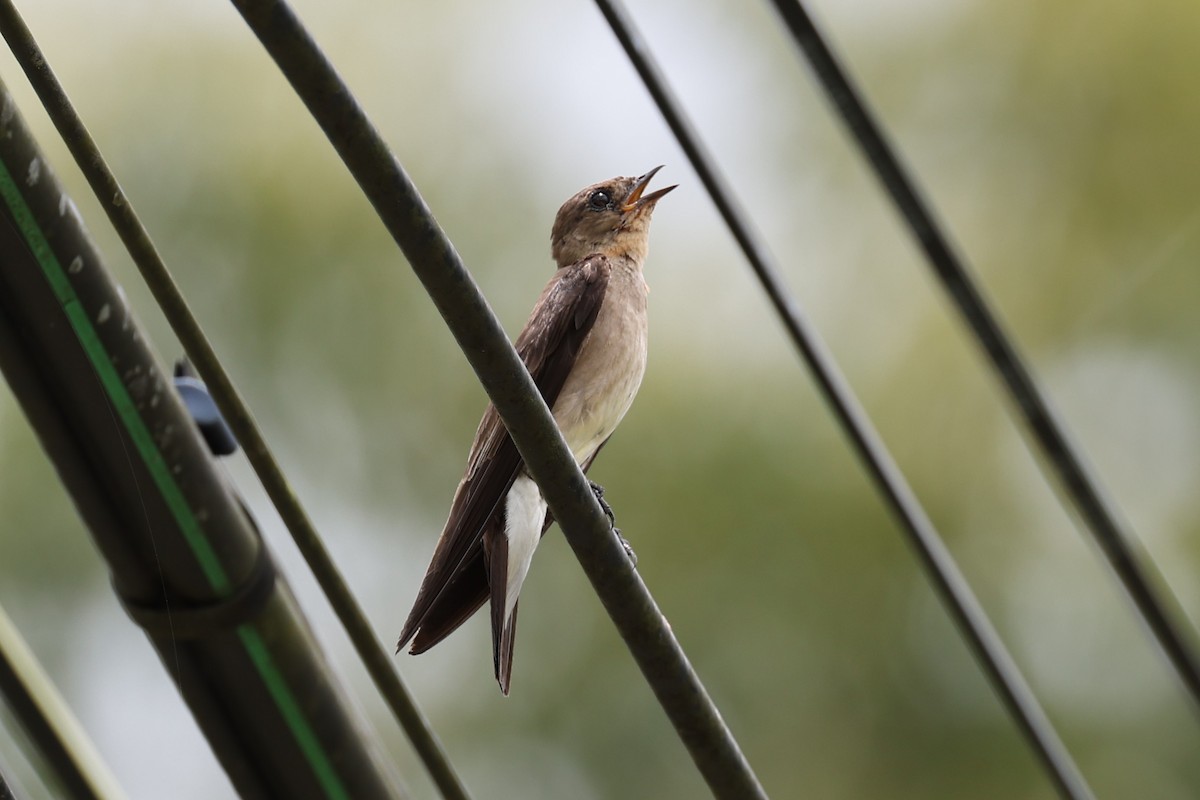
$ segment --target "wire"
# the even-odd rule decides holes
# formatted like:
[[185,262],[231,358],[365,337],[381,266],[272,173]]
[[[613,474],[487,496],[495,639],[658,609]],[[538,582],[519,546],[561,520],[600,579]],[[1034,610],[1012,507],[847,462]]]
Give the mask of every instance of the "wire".
[[280,0],[235,0],[235,5],[325,133],[372,204],[425,287],[503,419],[528,469],[539,485],[576,556],[685,746],[716,797],[742,800],[767,796],[661,613],[625,553],[529,375],[500,324],[420,194],[349,91],[288,6]]
[[445,798],[467,800],[470,796],[453,768],[440,742],[400,677],[392,660],[372,629],[363,610],[349,588],[284,475],[247,406],[236,389],[133,208],[11,1],[0,0],[0,30],[148,285],[171,326],[241,444],[251,464],[338,617],[382,697],[410,739],[415,750]]
[[962,257],[955,251],[862,98],[799,0],[772,0],[820,83],[926,255],[927,260],[1006,387],[1028,431],[1085,524],[1175,668],[1193,701],[1200,703],[1200,661],[1179,620],[1187,618],[1154,563],[1125,526],[1069,436],[976,283]]
[[955,563],[945,545],[888,452],[821,339],[781,281],[775,261],[751,225],[665,80],[644,38],[637,31],[623,6],[616,0],[596,0],[599,7],[635,67],[762,284],[797,349],[801,352],[822,392],[880,492],[887,501],[965,639],[1061,794],[1071,798],[1091,798],[1091,791]]
[[[0,688],[13,711],[56,774],[64,790],[78,800],[119,800],[126,796],[90,739],[4,610],[0,606]],[[3,775],[0,773],[0,800],[3,796]]]

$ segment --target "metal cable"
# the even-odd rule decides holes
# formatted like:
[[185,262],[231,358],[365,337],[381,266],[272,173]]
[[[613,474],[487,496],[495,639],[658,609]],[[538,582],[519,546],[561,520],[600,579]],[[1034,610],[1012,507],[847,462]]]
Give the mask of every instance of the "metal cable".
[[382,697],[410,739],[415,750],[444,797],[454,800],[468,800],[469,796],[430,725],[402,681],[389,654],[372,629],[366,615],[335,564],[269,448],[248,407],[236,389],[133,208],[11,1],[0,0],[0,30],[162,309],[165,316],[241,444],[251,464],[330,603]]
[[666,82],[645,41],[618,0],[596,0],[599,7],[635,67],[762,284],[780,318],[857,453],[906,534],[940,596],[980,664],[1060,793],[1068,798],[1090,798],[1093,794],[958,568],[954,560],[884,445],[823,342],[783,284],[775,261],[756,232]]
[[960,255],[955,250],[858,91],[799,0],[772,0],[829,98],[923,251],[927,260],[1008,391],[1030,436],[1168,657],[1194,702],[1200,703],[1200,665],[1182,608],[1153,562],[1120,517],[1031,374]]
[[233,0],[237,8],[315,118],[388,229],[432,299],[493,402],[598,595],[715,797],[733,800],[767,796],[619,542],[524,365],[461,260],[406,173],[290,8],[280,0]]

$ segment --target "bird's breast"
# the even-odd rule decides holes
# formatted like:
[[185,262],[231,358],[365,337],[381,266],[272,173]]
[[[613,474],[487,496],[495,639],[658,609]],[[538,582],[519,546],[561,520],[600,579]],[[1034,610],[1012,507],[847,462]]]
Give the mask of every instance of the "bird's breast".
[[644,376],[647,357],[646,285],[639,271],[616,269],[610,281],[601,309],[554,406],[553,413],[577,461],[581,464],[610,436],[630,407]]

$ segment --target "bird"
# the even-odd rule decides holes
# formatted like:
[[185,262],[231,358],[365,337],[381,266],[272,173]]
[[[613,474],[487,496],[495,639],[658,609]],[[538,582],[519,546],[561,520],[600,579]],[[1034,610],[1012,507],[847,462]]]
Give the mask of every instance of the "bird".
[[[553,415],[577,463],[585,473],[629,409],[643,379],[647,358],[647,286],[643,274],[651,216],[658,202],[676,186],[645,192],[661,165],[638,177],[617,177],[584,188],[568,199],[557,212],[551,233],[551,254],[557,269],[542,292],[514,345]],[[444,639],[490,600],[494,674],[504,696],[509,695],[519,596],[535,550],[553,520],[540,490],[526,468],[494,405],[488,403],[470,448],[465,472],[455,491],[447,520],[397,644],[397,654],[411,641],[410,654],[422,654]],[[591,486],[612,524],[613,516],[599,485]],[[632,558],[632,552],[616,527],[612,528]]]

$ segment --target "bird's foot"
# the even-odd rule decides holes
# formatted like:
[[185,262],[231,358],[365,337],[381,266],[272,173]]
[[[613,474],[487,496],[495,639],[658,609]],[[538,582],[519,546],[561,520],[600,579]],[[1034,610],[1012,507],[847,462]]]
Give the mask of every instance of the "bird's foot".
[[613,527],[613,532],[622,546],[630,562],[631,566],[636,568],[638,560],[635,552],[629,543],[622,534],[619,528]]
[[637,563],[637,557],[633,549],[627,540],[623,536],[620,530],[615,524],[615,515],[610,505],[604,498],[605,491],[602,486],[593,481],[589,481],[590,486],[597,500],[610,523],[611,529],[625,551],[630,561],[632,566],[636,567]]
[[589,481],[590,487],[599,504],[611,525],[615,527],[615,515],[609,503],[604,499],[605,491],[604,487],[593,481]]

